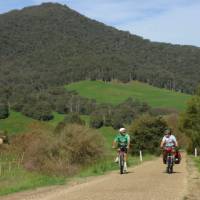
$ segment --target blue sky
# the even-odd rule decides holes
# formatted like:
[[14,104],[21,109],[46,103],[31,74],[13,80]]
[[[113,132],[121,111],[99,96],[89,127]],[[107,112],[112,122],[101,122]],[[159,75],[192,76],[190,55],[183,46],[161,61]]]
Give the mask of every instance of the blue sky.
[[[115,27],[121,30],[125,30],[151,40],[171,43],[176,44],[184,44],[198,46],[200,47],[200,27],[198,21],[200,18],[200,0],[51,0],[51,2],[57,2],[68,5],[71,8],[81,13],[90,18],[95,19],[104,23]],[[26,6],[35,5],[45,2],[49,2],[49,0],[0,0],[0,13],[6,12],[12,9],[19,9]]]

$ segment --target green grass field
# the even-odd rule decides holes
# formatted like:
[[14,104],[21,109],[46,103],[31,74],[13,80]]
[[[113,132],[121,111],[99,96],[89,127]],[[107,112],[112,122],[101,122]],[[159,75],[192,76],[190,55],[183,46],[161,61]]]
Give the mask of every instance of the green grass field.
[[10,134],[8,135],[13,135],[17,133],[21,133],[27,130],[29,125],[35,121],[35,120],[32,119],[27,117],[20,113],[18,112],[12,111],[11,110],[10,115],[7,119],[1,119],[0,122],[0,130],[6,131]]
[[189,95],[172,91],[164,89],[160,89],[146,84],[135,81],[130,83],[125,84],[119,83],[105,83],[101,81],[80,81],[82,82],[73,83],[64,87],[68,90],[74,90],[78,92],[82,96],[89,98],[96,99],[97,102],[102,103],[107,103],[111,104],[116,105],[122,102],[129,97],[133,97],[131,98],[137,99],[143,102],[146,102],[153,107],[157,107],[174,108],[178,110],[183,111],[186,107],[186,102],[192,97]]
[[[10,115],[7,119],[1,119],[0,122],[0,130],[3,131],[7,131],[9,135],[13,135],[21,133],[28,131],[30,125],[35,122],[40,122],[38,121],[25,116],[18,112],[12,111],[11,110]],[[54,127],[60,122],[64,120],[65,115],[57,114],[59,113],[54,112],[54,119],[47,122],[42,122],[40,123],[46,124],[50,126]]]

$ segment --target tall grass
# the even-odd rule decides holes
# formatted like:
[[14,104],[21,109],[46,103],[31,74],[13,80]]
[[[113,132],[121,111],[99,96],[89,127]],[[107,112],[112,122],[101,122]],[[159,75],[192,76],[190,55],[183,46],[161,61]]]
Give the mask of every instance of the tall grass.
[[66,180],[65,177],[61,177],[49,176],[34,172],[29,172],[25,170],[21,167],[20,168],[16,167],[15,166],[9,173],[8,171],[1,176],[0,177],[0,195],[4,195],[29,189],[33,189],[38,187],[51,185],[64,184]]

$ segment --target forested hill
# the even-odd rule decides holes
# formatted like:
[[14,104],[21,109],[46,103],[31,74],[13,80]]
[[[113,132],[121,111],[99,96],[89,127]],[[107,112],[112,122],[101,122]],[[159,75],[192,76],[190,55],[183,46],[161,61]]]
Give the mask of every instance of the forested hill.
[[17,90],[23,93],[24,89],[36,90],[40,91],[51,86],[63,85],[66,83],[86,79],[101,79],[107,81],[114,79],[119,79],[125,82],[132,80],[139,80],[159,87],[163,87],[185,92],[192,93],[199,81],[200,73],[200,48],[189,46],[185,46],[151,42],[128,32],[121,31],[85,17],[67,7],[59,4],[47,3],[38,6],[29,7],[21,10],[16,10],[0,15],[0,75],[1,95],[5,94],[7,98]]

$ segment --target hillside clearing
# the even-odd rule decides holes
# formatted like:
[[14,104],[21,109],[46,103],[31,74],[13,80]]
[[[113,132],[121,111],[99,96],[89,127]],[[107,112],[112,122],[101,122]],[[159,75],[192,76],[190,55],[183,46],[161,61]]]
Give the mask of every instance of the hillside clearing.
[[186,107],[186,103],[191,97],[190,95],[177,92],[164,89],[157,88],[144,83],[142,83],[135,81],[126,84],[118,83],[107,83],[100,81],[83,81],[74,83],[64,86],[69,90],[74,90],[78,92],[82,96],[93,99],[100,103],[108,103],[113,105],[117,105],[125,100],[130,97],[137,99],[143,102],[147,102],[150,106],[154,107],[171,108],[176,109],[182,112]]

